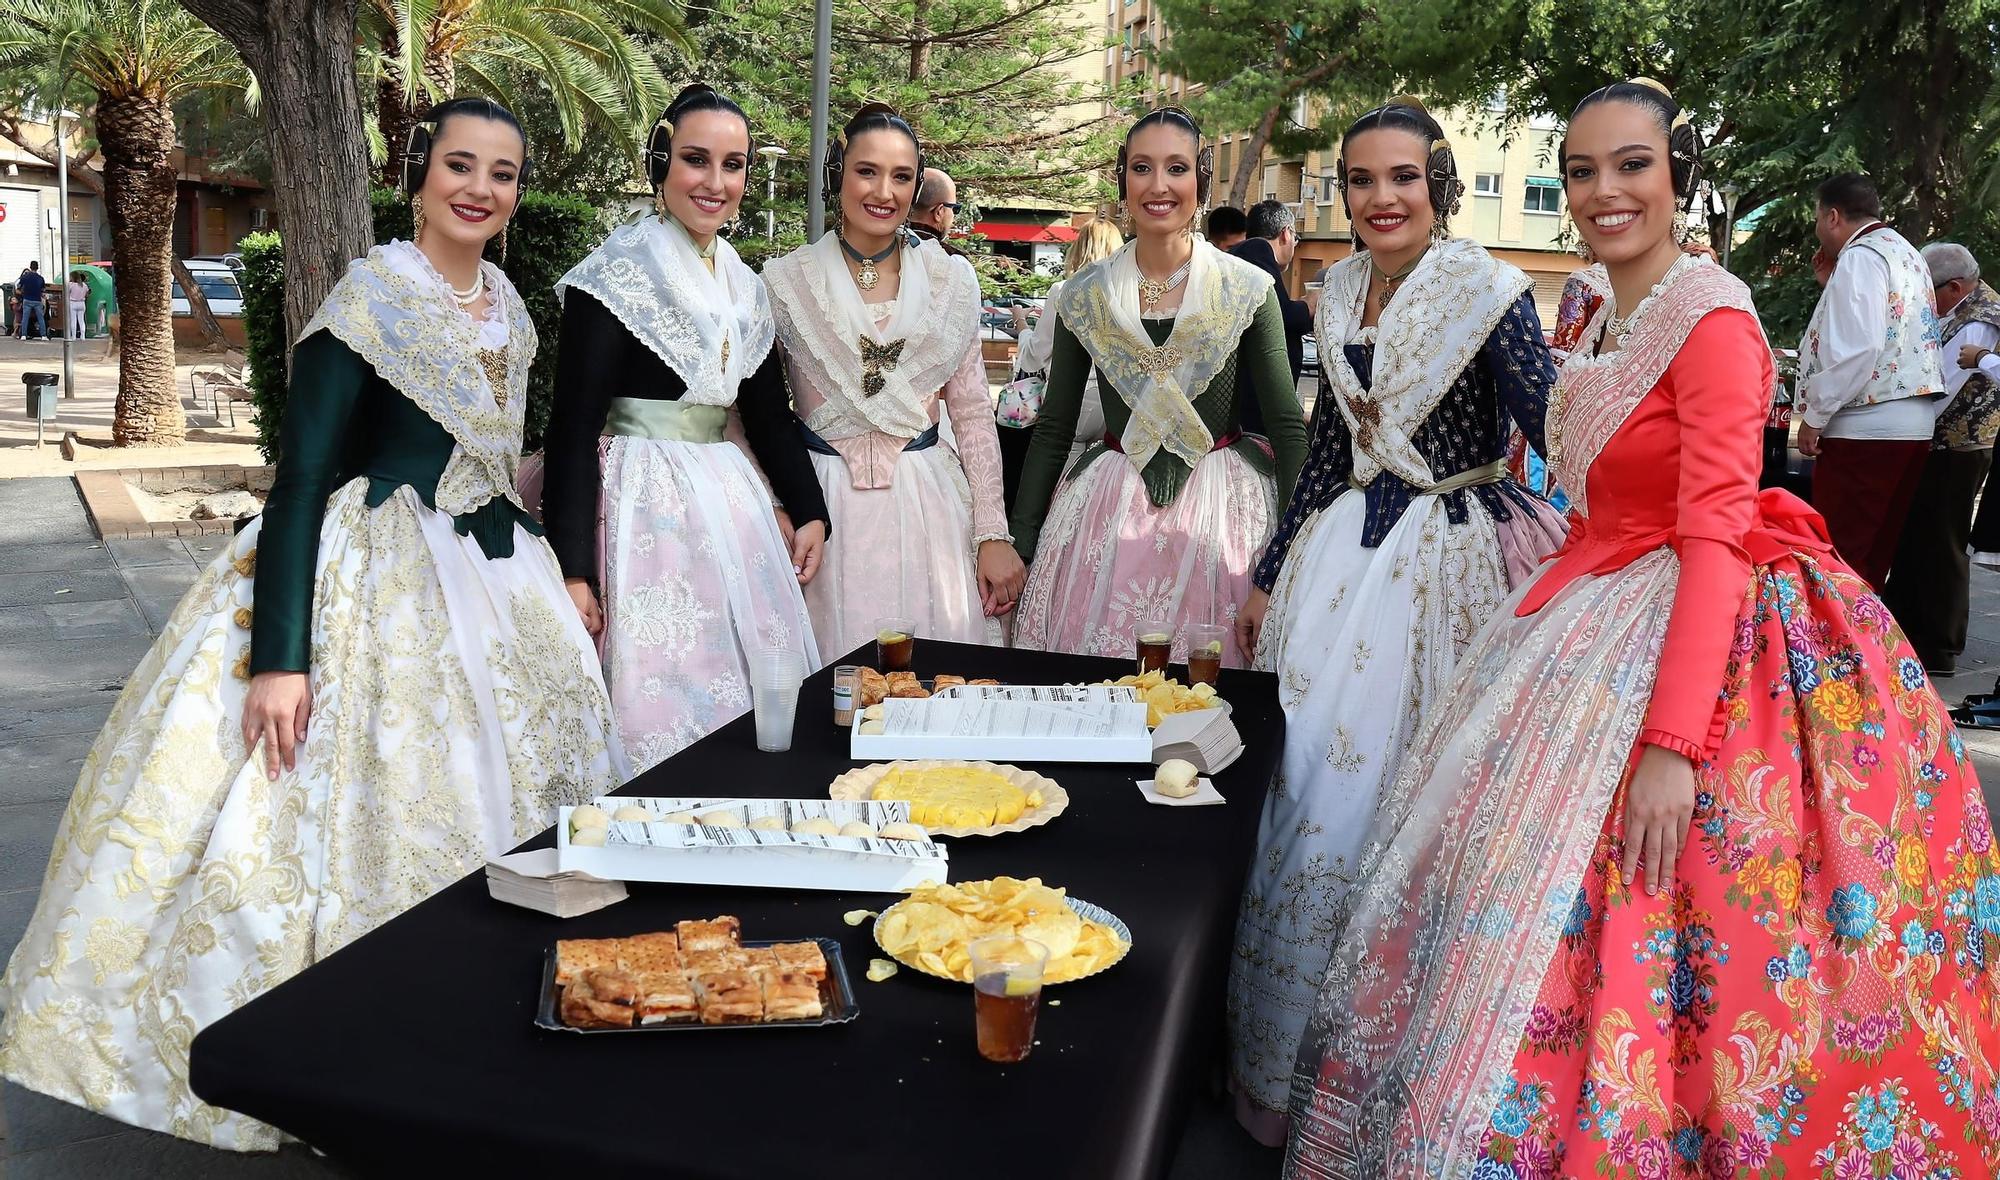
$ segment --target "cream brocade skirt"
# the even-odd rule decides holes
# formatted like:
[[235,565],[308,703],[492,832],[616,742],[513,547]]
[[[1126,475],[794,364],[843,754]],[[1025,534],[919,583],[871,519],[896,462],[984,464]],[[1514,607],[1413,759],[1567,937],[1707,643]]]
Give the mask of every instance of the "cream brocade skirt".
[[246,696],[258,521],[243,530],[189,591],[129,681],[87,758],[57,835],[36,912],[1,981],[0,1073],[24,1086],[131,1124],[234,1150],[274,1150],[277,1130],[198,1100],[187,1085],[190,1043],[201,1029],[547,826],[556,808],[617,787],[625,770],[597,660],[545,542],[517,527],[513,557],[492,561],[405,486],[372,511],[364,503],[368,481],[355,479],[332,496],[321,531],[312,621],[312,712],[296,769],[270,781],[239,735]]

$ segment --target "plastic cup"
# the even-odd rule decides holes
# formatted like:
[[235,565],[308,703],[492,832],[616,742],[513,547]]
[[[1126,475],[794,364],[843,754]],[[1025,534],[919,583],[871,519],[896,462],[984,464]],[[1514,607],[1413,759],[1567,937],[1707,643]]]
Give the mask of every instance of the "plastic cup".
[[1217,682],[1227,644],[1232,637],[1229,629],[1221,625],[1204,623],[1191,625],[1187,628],[1189,685],[1206,684],[1214,686]]
[[1048,953],[1045,944],[1010,934],[1001,934],[975,940],[968,946],[974,977],[975,1017],[978,1051],[986,1060],[1008,1063],[1024,1060],[1031,1051]]
[[782,752],[791,749],[797,702],[805,672],[803,653],[792,649],[773,649],[752,654],[749,662],[757,747],[762,752]]
[[906,617],[887,617],[876,620],[877,660],[878,670],[884,673],[910,670],[914,651],[914,620]]
[[1135,630],[1138,672],[1142,674],[1154,671],[1164,671],[1169,663],[1175,624],[1169,619],[1147,619],[1140,622]]

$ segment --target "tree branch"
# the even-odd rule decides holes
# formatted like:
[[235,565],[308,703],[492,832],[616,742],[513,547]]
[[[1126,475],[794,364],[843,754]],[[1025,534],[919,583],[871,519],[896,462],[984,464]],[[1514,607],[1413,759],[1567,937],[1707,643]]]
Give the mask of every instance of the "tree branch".
[[[0,136],[52,166],[58,165],[58,156],[53,138],[46,144],[31,143],[17,115],[0,115]],[[101,197],[104,191],[103,176],[88,162],[88,158],[71,154],[69,158],[68,166],[71,177],[92,193]]]
[[253,69],[261,74],[269,62],[269,47],[263,22],[263,5],[256,0],[183,0],[182,6],[220,33],[236,47]]

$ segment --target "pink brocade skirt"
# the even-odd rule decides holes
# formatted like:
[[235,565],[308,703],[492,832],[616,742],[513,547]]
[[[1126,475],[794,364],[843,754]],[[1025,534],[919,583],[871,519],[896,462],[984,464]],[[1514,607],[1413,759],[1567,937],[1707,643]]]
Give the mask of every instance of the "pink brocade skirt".
[[[1115,657],[1135,656],[1135,630],[1142,621],[1164,618],[1175,625],[1173,660],[1186,660],[1185,624],[1207,622],[1231,626],[1252,588],[1251,574],[1278,520],[1275,485],[1232,446],[1203,456],[1172,503],[1152,505],[1141,475],[1121,453],[1103,451],[1062,484],[1053,499],[1017,613],[1015,644],[1023,648]],[[1225,644],[1225,663],[1240,667],[1244,662],[1234,643]]]

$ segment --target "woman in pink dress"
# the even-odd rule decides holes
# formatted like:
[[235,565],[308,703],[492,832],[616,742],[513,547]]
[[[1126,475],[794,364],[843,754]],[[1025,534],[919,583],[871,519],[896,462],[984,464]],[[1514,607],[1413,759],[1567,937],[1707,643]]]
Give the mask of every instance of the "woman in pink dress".
[[1576,504],[1568,543],[1467,650],[1454,688],[1428,717],[1372,834],[1355,911],[1328,972],[1296,1073],[1287,1176],[1618,1177],[1979,1177],[2000,1168],[2000,857],[1972,769],[1942,703],[1885,608],[1829,545],[1822,520],[1792,495],[1757,489],[1772,362],[1746,286],[1710,261],[1681,251],[1672,224],[1699,177],[1698,138],[1664,87],[1643,80],[1599,89],[1574,114],[1561,153],[1571,211],[1608,272],[1610,291],[1562,369],[1548,412],[1551,467]]
[[[813,243],[767,264],[765,271],[794,397],[833,526],[820,573],[805,590],[819,649],[830,661],[874,637],[877,618],[910,618],[920,636],[973,643],[1001,643],[1001,615],[1012,609],[1026,574],[1006,526],[998,442],[978,337],[979,287],[970,263],[906,232],[905,224],[925,161],[911,125],[882,103],[864,105],[828,152],[827,193],[839,211],[839,227]],[[939,440],[939,409],[949,414],[957,451]]]
[[[1174,660],[1186,659],[1185,623],[1213,623],[1232,628],[1252,589],[1251,573],[1297,480],[1306,449],[1304,421],[1286,353],[1282,313],[1270,275],[1213,247],[1193,233],[1212,178],[1212,155],[1190,115],[1171,107],[1154,111],[1134,124],[1120,152],[1117,175],[1120,198],[1138,227],[1134,242],[1064,282],[1047,387],[1012,516],[1018,548],[1033,563],[1016,623],[1015,642],[1023,648],[1130,657],[1141,621],[1165,621],[1174,631]],[[1086,381],[1095,368],[1107,427],[1101,444],[1067,462]],[[1249,366],[1271,448],[1241,430],[1238,366]],[[1234,644],[1224,644],[1224,659],[1236,667],[1246,662]]]
[[[750,709],[750,655],[774,647],[798,652],[810,671],[820,662],[800,585],[810,582],[821,560],[828,511],[788,403],[765,286],[718,233],[737,212],[750,166],[752,140],[741,108],[708,86],[691,85],[675,98],[649,134],[646,157],[656,194],[655,212],[621,226],[556,284],[564,304],[557,400],[550,418],[541,501],[545,525],[577,611],[598,643],[624,746],[640,771],[649,768]],[[724,435],[733,416],[751,456]],[[773,495],[789,516],[789,531],[773,511]]]

